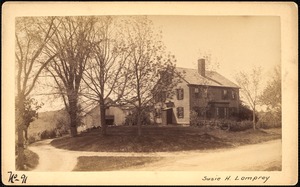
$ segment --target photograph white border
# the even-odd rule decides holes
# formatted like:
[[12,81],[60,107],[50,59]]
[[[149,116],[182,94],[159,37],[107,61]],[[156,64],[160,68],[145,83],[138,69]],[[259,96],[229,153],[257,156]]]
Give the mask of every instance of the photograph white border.
[[[226,3],[216,2],[124,2],[7,2],[2,5],[2,118],[2,182],[7,185],[14,185],[8,182],[9,175],[8,171],[12,171],[19,175],[25,174],[28,178],[26,184],[47,185],[57,184],[64,185],[148,185],[233,185],[295,185],[298,181],[298,41],[298,8],[296,4],[291,2],[229,2]],[[134,172],[129,171],[95,172],[32,172],[14,171],[15,165],[15,155],[14,151],[15,139],[15,113],[14,98],[15,88],[14,84],[15,32],[15,18],[21,16],[70,16],[72,15],[184,15],[207,16],[279,16],[281,24],[281,50],[282,84],[282,161],[282,171],[224,172],[215,171],[211,172],[190,171],[188,172],[175,171],[165,172],[144,171]],[[217,181],[202,181],[204,176],[214,177],[217,176],[223,179],[228,176],[236,177],[234,176],[247,176],[251,177],[258,176],[270,176],[270,178],[265,184],[260,181],[240,181],[233,180],[227,181],[223,180]]]

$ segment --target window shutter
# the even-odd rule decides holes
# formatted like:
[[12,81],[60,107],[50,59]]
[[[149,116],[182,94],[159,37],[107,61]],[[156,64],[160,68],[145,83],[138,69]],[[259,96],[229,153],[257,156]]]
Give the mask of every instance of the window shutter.
[[181,98],[183,101],[184,97],[184,91],[185,90],[181,89],[182,94],[182,98]]

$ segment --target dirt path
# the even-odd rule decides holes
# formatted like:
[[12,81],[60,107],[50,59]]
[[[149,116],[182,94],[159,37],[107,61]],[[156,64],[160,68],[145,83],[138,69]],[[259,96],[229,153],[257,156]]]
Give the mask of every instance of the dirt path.
[[33,170],[31,171],[72,171],[72,170],[75,166],[77,162],[77,156],[73,155],[70,151],[59,149],[57,149],[50,145],[51,140],[53,139],[48,139],[50,140],[47,140],[35,143],[28,147],[30,150],[38,154],[39,158],[39,163],[37,167]]
[[39,155],[39,164],[34,171],[72,171],[77,163],[77,158],[80,156],[153,156],[166,157],[163,161],[151,164],[141,167],[137,167],[125,169],[126,170],[176,170],[189,170],[208,171],[212,170],[216,171],[243,170],[264,170],[264,167],[269,167],[275,164],[281,163],[281,140],[277,140],[266,142],[261,144],[241,146],[236,148],[200,151],[167,152],[145,153],[130,153],[108,152],[95,152],[73,151],[58,149],[50,145],[51,139],[42,141],[33,144],[28,148]]

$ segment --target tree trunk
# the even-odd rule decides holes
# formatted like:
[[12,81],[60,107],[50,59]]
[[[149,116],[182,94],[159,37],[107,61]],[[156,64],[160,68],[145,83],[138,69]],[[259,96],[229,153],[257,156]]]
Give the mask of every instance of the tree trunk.
[[25,136],[25,140],[28,141],[28,126],[25,126],[24,129]]
[[69,108],[70,122],[70,126],[71,136],[73,137],[77,136],[77,127],[78,123],[77,106],[77,100],[73,98],[70,98],[69,101]]
[[99,104],[100,110],[100,115],[101,131],[102,135],[105,135],[103,136],[107,135],[106,128],[107,130],[107,126],[105,118],[105,113],[106,107],[105,109],[104,101],[100,101],[100,106]]
[[255,112],[255,106],[253,109],[253,129],[256,130],[256,124],[255,117],[256,119]]
[[25,97],[22,97],[18,96],[18,101],[16,113],[17,132],[18,136],[18,141],[17,145],[18,153],[16,164],[16,169],[19,170],[24,170],[25,161],[24,146],[24,138],[23,131],[24,127],[23,122],[24,124],[23,114],[25,109],[24,104]]
[[138,132],[138,136],[141,136],[142,133],[141,128],[141,113],[140,109],[138,109],[137,114],[137,122]]

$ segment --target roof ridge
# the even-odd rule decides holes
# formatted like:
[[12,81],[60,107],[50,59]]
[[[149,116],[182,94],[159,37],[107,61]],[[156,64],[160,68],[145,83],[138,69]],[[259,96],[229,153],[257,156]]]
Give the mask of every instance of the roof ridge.
[[[177,67],[175,68],[186,69],[192,70],[196,70],[198,69],[191,68],[181,67]],[[217,71],[211,70],[204,70],[207,72],[211,72],[218,73]]]
[[[175,67],[180,71],[185,71],[185,73],[186,73],[184,77],[185,81],[191,84],[201,84],[201,79],[205,79],[209,81],[208,85],[215,86],[230,87],[234,87],[239,88],[237,85],[218,72],[216,71],[211,70],[209,71],[204,71],[207,73],[206,76],[202,76],[199,74],[198,73],[197,69],[182,67]],[[197,76],[196,74],[197,72]]]

